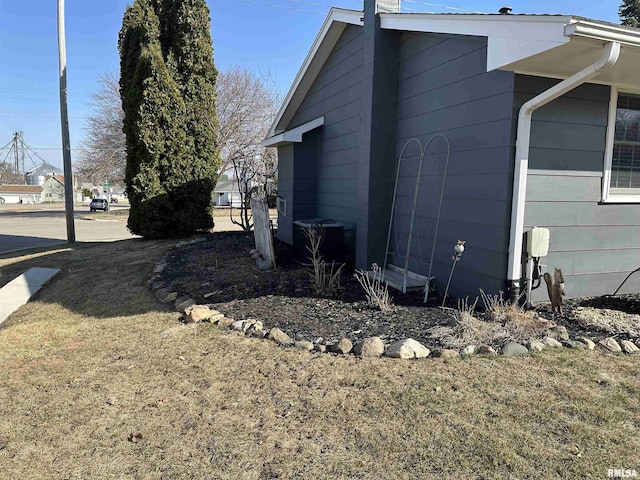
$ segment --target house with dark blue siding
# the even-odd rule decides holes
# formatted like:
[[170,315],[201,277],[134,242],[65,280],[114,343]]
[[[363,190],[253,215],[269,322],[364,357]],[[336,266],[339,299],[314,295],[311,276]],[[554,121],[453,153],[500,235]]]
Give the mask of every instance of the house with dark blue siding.
[[[374,0],[365,0],[365,12],[332,8],[279,111],[264,145],[277,147],[279,158],[279,200],[278,237],[293,244],[296,221],[322,217],[344,224],[346,249],[358,269],[385,263],[392,213],[398,193],[411,192],[416,179],[406,174],[395,186],[401,150],[412,138],[424,145],[437,135],[445,136],[449,145],[446,170],[438,169],[443,192],[437,211],[438,228],[421,232],[419,227],[434,220],[417,213],[412,249],[419,249],[424,262],[411,269],[424,276],[428,266],[438,288],[442,290],[451,271],[453,247],[458,239],[466,240],[466,250],[455,271],[449,292],[454,296],[478,295],[478,288],[491,293],[507,290],[513,298],[525,288],[527,268],[522,236],[534,226],[549,229],[549,254],[540,259],[542,273],[562,269],[568,297],[611,294],[632,270],[640,266],[640,30],[570,15],[513,15],[507,8],[496,14],[448,14],[400,13],[398,1],[380,5]],[[622,292],[640,292],[640,272],[625,282]],[[422,189],[418,203],[435,193],[432,189]],[[533,300],[546,298],[544,287],[534,291]]]

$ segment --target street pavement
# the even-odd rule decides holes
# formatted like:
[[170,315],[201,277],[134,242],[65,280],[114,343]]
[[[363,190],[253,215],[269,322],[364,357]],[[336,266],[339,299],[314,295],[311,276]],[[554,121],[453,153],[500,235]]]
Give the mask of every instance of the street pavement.
[[[67,243],[66,216],[63,205],[5,205],[0,205],[0,254],[40,247]],[[74,221],[76,238],[76,242],[107,242],[135,238],[127,229],[123,217],[105,218],[104,212],[89,212],[89,205],[75,205],[74,210]],[[238,226],[233,224],[227,216],[214,218],[215,225],[214,232],[221,231],[236,231],[241,230]],[[111,206],[111,213],[129,206]]]
[[[0,254],[39,247],[67,243],[66,216],[63,206],[52,207],[35,205],[31,206],[23,205],[18,208],[14,206],[0,205]],[[92,217],[99,218],[105,216],[100,212],[89,212],[88,206],[79,205],[75,207],[74,218],[76,242],[104,242],[135,238],[126,228],[126,221],[110,219],[91,220]],[[116,210],[126,207],[113,207],[112,212]]]

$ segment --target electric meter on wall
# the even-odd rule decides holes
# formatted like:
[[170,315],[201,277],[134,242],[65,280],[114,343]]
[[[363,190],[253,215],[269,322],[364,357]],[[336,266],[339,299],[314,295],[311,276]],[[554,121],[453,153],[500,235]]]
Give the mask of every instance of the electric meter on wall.
[[549,231],[547,228],[533,227],[532,229],[526,232],[526,239],[527,256],[530,258],[534,258],[546,256],[548,254],[549,244]]

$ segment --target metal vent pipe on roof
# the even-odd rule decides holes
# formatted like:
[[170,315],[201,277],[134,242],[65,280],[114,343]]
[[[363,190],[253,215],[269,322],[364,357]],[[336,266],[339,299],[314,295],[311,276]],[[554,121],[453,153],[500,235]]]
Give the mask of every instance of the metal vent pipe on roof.
[[522,106],[519,112],[517,130],[512,206],[509,253],[507,278],[510,290],[510,301],[515,304],[519,298],[520,288],[522,253],[522,248],[526,194],[526,188],[532,116],[534,111],[614,66],[618,60],[621,46],[619,42],[607,42],[604,47],[604,53],[599,60],[526,102]]

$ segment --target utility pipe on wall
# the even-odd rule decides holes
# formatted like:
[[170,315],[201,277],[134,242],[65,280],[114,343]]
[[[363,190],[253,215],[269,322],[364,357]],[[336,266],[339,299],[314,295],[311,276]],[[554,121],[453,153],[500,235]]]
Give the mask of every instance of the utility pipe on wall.
[[532,115],[534,111],[614,66],[619,58],[620,42],[607,42],[604,47],[604,53],[599,60],[540,94],[523,104],[519,112],[517,130],[513,192],[508,267],[507,277],[509,282],[511,303],[515,303],[519,299],[522,259],[522,249],[528,166]]

